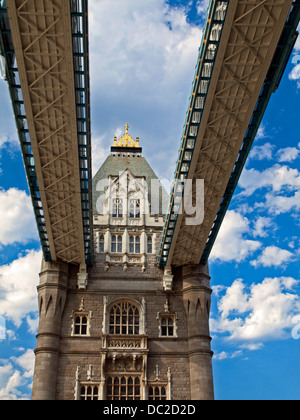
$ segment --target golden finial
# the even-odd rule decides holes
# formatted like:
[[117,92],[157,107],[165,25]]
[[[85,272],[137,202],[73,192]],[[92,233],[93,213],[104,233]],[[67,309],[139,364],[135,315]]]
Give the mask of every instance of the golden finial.
[[118,141],[117,137],[114,137],[114,147],[131,147],[135,148],[140,147],[139,144],[139,137],[136,138],[136,142],[128,133],[129,126],[127,122],[125,126],[125,133]]

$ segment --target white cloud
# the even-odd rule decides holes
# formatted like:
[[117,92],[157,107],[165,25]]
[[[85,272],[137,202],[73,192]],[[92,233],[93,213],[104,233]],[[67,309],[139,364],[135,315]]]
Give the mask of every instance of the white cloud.
[[[23,257],[21,257],[10,264],[6,265],[0,267],[0,314],[12,320],[16,326],[20,326],[23,319],[29,314],[37,311],[37,292],[36,288],[39,283],[39,274],[41,266],[42,256],[42,252],[30,251]],[[32,329],[32,323],[28,326]]]
[[[296,41],[295,48],[296,52],[299,51],[300,51],[300,37],[299,35]],[[297,30],[298,33],[300,33],[300,25],[299,23]]]
[[276,224],[271,220],[273,219],[266,217],[258,217],[258,218],[255,222],[254,226],[253,235],[255,237],[268,237],[268,232],[267,230],[272,228],[273,232],[276,228]]
[[[143,94],[161,98],[163,93],[171,93],[171,87],[178,83],[185,74],[197,52],[201,39],[202,31],[198,28],[187,23],[187,12],[184,7],[172,8],[163,0],[113,0],[92,0],[90,4],[90,37],[91,63],[91,78],[94,95],[103,88],[107,91],[106,95],[120,100],[124,88],[133,94],[126,100],[131,101],[137,101],[137,105],[143,101]],[[159,92],[157,88],[165,88]],[[107,89],[108,85],[112,89]]]
[[277,154],[279,163],[280,162],[292,162],[298,158],[300,154],[300,149],[298,144],[298,148],[296,147],[289,147],[278,150]]
[[105,146],[104,140],[105,136],[102,136],[98,137],[93,137],[92,148],[92,170],[93,176],[94,176],[102,165],[109,154],[109,151]]
[[17,357],[12,357],[11,359],[17,366],[22,368],[23,372],[23,376],[26,378],[33,378],[35,357],[34,352],[32,349],[27,349],[21,356]]
[[295,66],[289,76],[290,80],[295,81],[297,81],[297,87],[300,88],[300,64],[299,64]]
[[[7,360],[0,360],[0,400],[15,400],[30,399],[30,388],[33,376],[34,362],[34,353],[32,349],[28,349],[18,357],[14,356]],[[26,387],[28,391],[26,394]]]
[[245,291],[246,286],[244,284],[242,279],[237,279],[227,291],[225,296],[220,300],[218,307],[219,311],[226,317],[228,316],[233,309],[239,313],[247,312],[248,308],[249,308],[248,303],[248,297]]
[[19,242],[24,244],[34,239],[37,239],[37,231],[31,199],[25,192],[11,187],[8,191],[0,190],[0,244],[7,245]]
[[[166,0],[92,0],[89,5],[91,85],[92,97],[92,124],[93,138],[104,140],[94,142],[94,151],[101,157],[113,143],[113,134],[117,128],[128,122],[131,128],[132,137],[140,136],[140,143],[154,168],[160,167],[159,177],[173,178],[175,160],[172,153],[161,153],[163,144],[163,150],[176,150],[179,144],[197,59],[199,46],[202,38],[202,29],[189,23],[187,17],[190,5],[171,7]],[[95,172],[99,167],[97,155],[93,167]],[[153,156],[157,152],[158,158]]]
[[199,0],[197,3],[196,8],[197,6],[197,11],[198,15],[206,15],[207,11],[210,1],[211,0]]
[[239,185],[244,190],[240,195],[250,196],[257,190],[264,188],[269,188],[275,192],[279,192],[284,189],[291,190],[300,188],[300,174],[298,170],[290,168],[287,166],[282,166],[277,164],[261,172],[255,169],[244,170],[240,179]]
[[277,195],[270,193],[266,194],[266,201],[265,206],[269,211],[271,213],[275,215],[279,215],[283,213],[287,213],[292,211],[296,212],[300,212],[300,190],[297,190],[294,195],[286,196],[281,195]]
[[250,153],[249,157],[250,159],[265,160],[263,159],[271,160],[273,156],[273,151],[275,147],[275,146],[270,143],[266,143],[261,146],[255,146]]
[[[261,283],[252,285],[248,288],[241,279],[234,281],[232,285],[228,287],[224,296],[219,301],[218,306],[220,317],[212,320],[211,325],[212,331],[229,334],[228,338],[232,340],[237,340],[245,342],[254,341],[262,343],[267,340],[284,338],[290,333],[293,326],[292,320],[296,314],[299,314],[300,306],[300,299],[293,289],[300,283],[296,279],[288,277],[282,277],[278,278],[267,278]],[[253,349],[257,349],[257,343]]]
[[220,353],[215,353],[213,357],[216,360],[223,361],[221,360],[233,359],[241,356],[242,354],[242,350],[238,350],[232,353],[229,353],[224,351]]
[[19,371],[15,370],[11,363],[8,363],[2,366],[0,364],[0,400],[18,400],[21,394],[19,390],[18,392],[18,387],[22,386],[22,377]]
[[26,322],[27,322],[29,329],[28,327],[28,332],[30,332],[32,334],[36,334],[38,331],[39,319],[38,315],[35,317],[31,317],[29,314],[26,318]]
[[[297,85],[299,89],[300,87],[300,37],[298,36],[297,40],[295,45],[294,54],[292,57],[292,62],[295,66],[289,75],[289,79],[295,81],[297,81]],[[298,27],[298,33],[300,29],[300,24]]]
[[261,242],[247,239],[245,237],[250,231],[249,222],[247,218],[234,211],[228,211],[225,218],[214,246],[211,255],[211,260],[231,261],[235,261],[239,262],[243,261],[261,247]]
[[286,264],[292,261],[294,257],[293,253],[289,251],[282,249],[279,248],[275,246],[270,246],[266,248],[265,248],[262,253],[257,259],[257,260],[251,262],[252,266],[257,267],[261,265],[265,267],[278,267]]
[[251,351],[255,351],[259,350],[264,347],[264,344],[262,343],[246,343],[248,344],[244,344],[239,348],[245,349]]
[[233,359],[244,356],[244,350],[252,351],[256,351],[259,350],[264,347],[264,343],[248,343],[240,346],[239,345],[239,350],[233,351],[234,352],[223,351],[220,353],[215,353],[214,355],[214,359],[217,360],[221,361],[231,359]]

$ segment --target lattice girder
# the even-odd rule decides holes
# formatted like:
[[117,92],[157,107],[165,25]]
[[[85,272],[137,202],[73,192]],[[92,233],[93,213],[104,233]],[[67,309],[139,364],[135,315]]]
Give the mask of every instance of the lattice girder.
[[23,98],[41,198],[47,232],[50,245],[51,257],[53,261],[59,260],[72,263],[85,264],[85,258],[80,179],[80,166],[78,150],[77,125],[72,37],[72,26],[70,6],[70,0],[16,0],[8,2],[7,7],[16,57],[18,65]]
[[[198,264],[200,260],[227,186],[259,96],[292,4],[292,0],[263,0],[249,1],[229,0],[227,14],[216,58],[204,109],[198,131],[192,160],[190,166],[188,177],[195,183],[196,179],[204,179],[205,196],[204,213],[204,222],[197,226],[186,226],[184,215],[179,215],[173,235],[166,265],[180,266],[191,264]],[[196,96],[200,94],[195,90],[192,94]]]

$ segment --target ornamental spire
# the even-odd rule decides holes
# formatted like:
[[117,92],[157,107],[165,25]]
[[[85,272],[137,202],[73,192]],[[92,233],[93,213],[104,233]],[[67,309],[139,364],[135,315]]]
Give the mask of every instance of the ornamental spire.
[[128,123],[126,123],[125,128],[125,133],[121,138],[117,139],[117,137],[114,137],[114,147],[134,148],[139,148],[139,137],[137,137],[135,141],[128,133],[129,126]]

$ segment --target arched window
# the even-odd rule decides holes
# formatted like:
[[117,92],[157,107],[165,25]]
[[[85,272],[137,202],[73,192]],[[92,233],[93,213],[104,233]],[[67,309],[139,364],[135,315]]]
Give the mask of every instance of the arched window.
[[167,399],[166,390],[166,386],[162,385],[158,385],[156,386],[150,386],[148,396],[149,400],[165,400]]
[[129,239],[129,253],[133,253],[138,254],[140,253],[140,236],[137,236],[131,235]]
[[122,253],[122,237],[121,235],[115,236],[117,235],[113,235],[111,241],[111,252],[114,253]]
[[140,317],[139,309],[135,305],[128,302],[120,302],[115,304],[114,304],[110,310],[109,330],[109,334],[116,335],[139,335]]
[[140,218],[140,200],[136,199],[132,199],[130,200],[129,201],[129,217],[132,218]]
[[104,235],[102,235],[104,234],[100,235],[99,240],[99,251],[100,253],[104,253]]
[[80,400],[98,400],[99,398],[99,390],[98,386],[90,385],[82,385],[80,391]]
[[148,235],[147,238],[147,252],[148,254],[152,254],[153,252],[152,237],[153,236]]
[[119,218],[123,217],[123,203],[122,199],[113,199],[112,208],[112,217],[115,218]]
[[137,376],[133,375],[131,376],[112,376],[108,377],[107,382],[107,400],[141,400],[141,379]]

